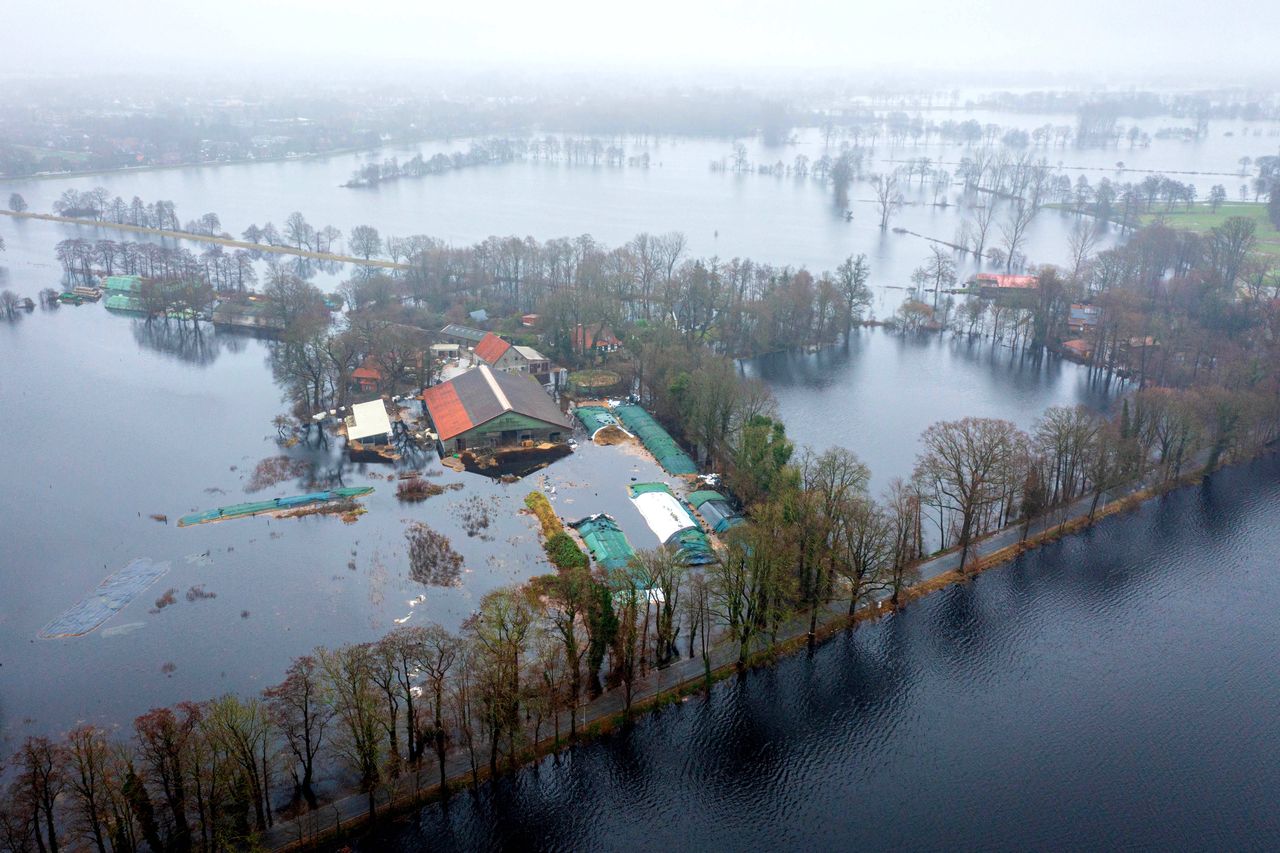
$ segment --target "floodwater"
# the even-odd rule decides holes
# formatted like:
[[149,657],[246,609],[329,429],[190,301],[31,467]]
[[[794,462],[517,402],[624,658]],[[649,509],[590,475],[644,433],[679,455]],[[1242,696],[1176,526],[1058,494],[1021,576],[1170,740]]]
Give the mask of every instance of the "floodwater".
[[[434,620],[455,628],[488,590],[547,570],[531,517],[519,514],[523,497],[541,478],[508,486],[444,470],[437,482],[466,485],[417,505],[399,505],[385,466],[343,466],[327,452],[287,451],[310,464],[303,476],[248,494],[249,475],[260,460],[281,454],[270,421],[285,410],[262,340],[210,332],[197,337],[85,306],[33,313],[0,325],[0,435],[6,439],[0,561],[0,754],[25,734],[61,732],[78,721],[123,725],[149,707],[231,691],[253,692],[278,681],[290,660],[316,646],[376,639],[395,625]],[[711,172],[708,163],[731,153],[730,140],[684,139],[647,142],[654,167],[617,169],[524,161],[354,190],[338,186],[361,161],[419,149],[298,161],[0,183],[0,195],[19,190],[35,211],[47,210],[64,188],[102,185],[123,196],[173,200],[183,220],[216,210],[231,233],[302,210],[315,225],[375,224],[385,235],[435,234],[461,245],[495,234],[530,233],[540,239],[587,233],[614,245],[641,231],[685,230],[692,254],[740,255],[774,263],[829,268],[853,252],[871,257],[877,317],[892,313],[928,245],[918,237],[880,232],[854,185],[854,222],[845,222],[824,187],[812,180]],[[1078,367],[1051,359],[1029,364],[1001,349],[939,337],[911,341],[865,330],[845,350],[768,357],[743,368],[771,382],[793,437],[818,449],[844,443],[872,467],[876,486],[910,471],[918,432],[935,420],[973,414],[1005,416],[1027,426],[1049,404],[1106,404]],[[626,482],[665,479],[653,463],[612,448],[586,447],[547,470],[562,516],[613,513],[638,548],[656,544],[625,496]],[[179,530],[149,518],[304,491],[314,478],[375,487],[366,515],[350,526],[335,518],[246,519]],[[92,635],[72,640],[38,641],[38,630],[118,569],[139,557],[170,563],[170,573]],[[70,236],[122,236],[113,231],[1,218],[0,286],[30,297],[60,283],[54,244]],[[1274,127],[1217,122],[1199,144],[1162,141],[1124,156],[1131,168],[1232,172],[1239,157],[1267,144]],[[425,589],[408,577],[404,530],[419,520],[445,533],[466,560],[458,586]],[[1047,211],[1035,224],[1027,253],[1035,262],[1064,260],[1069,218]],[[946,240],[954,234],[961,213],[920,204],[907,207],[893,224]],[[808,131],[795,145],[772,150],[750,142],[750,159],[764,163],[823,153],[816,135]],[[881,141],[877,160],[926,155],[956,160],[960,147],[910,146],[892,151]],[[493,522],[482,538],[468,536],[461,516],[474,498],[483,502]],[[1115,151],[1056,150],[1062,159],[1101,170]],[[341,269],[318,272],[316,284],[331,292],[347,273]],[[1046,117],[977,117],[1030,127]],[[188,602],[183,594],[195,585],[218,597]],[[176,589],[176,604],[151,612],[169,588]],[[427,153],[466,147],[458,141],[420,147]],[[925,202],[930,192],[917,184],[908,197]]]
[[711,702],[698,698],[640,719],[635,726],[454,800],[447,810],[435,805],[361,843],[362,850],[632,849],[1087,850],[1120,849],[1259,850],[1280,848],[1280,821],[1273,803],[1280,777],[1280,679],[1275,677],[1275,653],[1280,644],[1280,525],[1280,462],[1274,457],[1215,475],[1201,486],[1188,488],[928,598],[885,621],[837,636],[816,651],[716,686]]
[[[732,156],[733,140],[693,138],[625,139],[621,141],[629,155],[650,154],[650,168],[577,165],[529,160],[466,169],[360,189],[340,186],[361,163],[466,149],[469,139],[315,159],[159,170],[45,180],[1,181],[0,190],[22,192],[32,211],[47,212],[64,189],[102,186],[125,198],[173,200],[183,221],[216,211],[225,230],[238,236],[249,224],[282,223],[292,210],[302,211],[316,227],[331,223],[348,235],[356,224],[373,225],[384,235],[428,234],[461,246],[495,235],[531,235],[540,240],[588,234],[612,246],[641,233],[684,232],[692,255],[751,258],[762,262],[831,270],[849,254],[868,253],[875,283],[905,285],[929,250],[921,237],[880,232],[869,185],[856,182],[850,190],[854,221],[846,223],[828,188],[816,180],[710,171],[710,163]],[[1280,127],[1273,123],[1216,120],[1198,143],[1155,138],[1149,148],[1043,148],[1038,151],[1053,167],[1061,163],[1073,180],[1082,173],[1095,185],[1100,177],[1140,181],[1143,172],[1116,173],[1115,163],[1123,161],[1128,169],[1179,172],[1178,179],[1195,182],[1202,199],[1213,184],[1223,183],[1234,201],[1240,182],[1238,158],[1273,152]],[[909,204],[891,224],[944,240],[952,240],[963,218],[954,187],[948,209],[932,207],[932,189],[917,182],[903,188]],[[928,156],[953,173],[965,147],[952,144],[890,146],[883,136],[866,161],[867,172],[887,171],[912,158]],[[1031,226],[1025,251],[1032,263],[1066,263],[1068,253],[1064,236],[1074,219],[1046,211]],[[797,131],[795,144],[770,148],[752,139],[743,140],[752,164],[791,163],[799,153],[816,160],[828,152],[818,131]],[[1008,128],[1072,123],[1069,116],[956,112],[929,116],[937,120],[996,122]],[[1147,132],[1186,123],[1166,116],[1138,122]],[[5,222],[0,230],[14,244],[23,225]]]
[[848,347],[840,345],[813,352],[779,352],[744,362],[743,373],[767,381],[777,398],[780,415],[795,443],[818,452],[837,445],[851,449],[872,466],[872,489],[878,493],[894,476],[909,476],[919,449],[919,435],[935,421],[966,416],[1005,418],[1028,430],[1049,406],[1082,404],[1105,411],[1112,396],[1080,366],[1052,356],[1033,358],[1009,348],[950,334],[901,335],[875,327],[855,330]]
[[[538,543],[536,520],[522,512],[524,495],[544,484],[540,474],[509,485],[441,468],[433,454],[422,464],[438,483],[464,486],[417,504],[398,503],[393,470],[389,465],[352,465],[329,451],[278,447],[272,418],[286,409],[270,373],[267,342],[238,335],[179,336],[174,328],[113,315],[99,304],[40,311],[0,326],[0,433],[8,439],[4,465],[6,490],[0,527],[0,752],[27,734],[63,731],[82,719],[107,726],[127,722],[150,707],[232,691],[254,692],[277,682],[292,659],[322,645],[374,640],[396,626],[437,621],[455,630],[488,590],[551,570]],[[569,520],[604,510],[615,516],[638,548],[658,545],[625,493],[627,482],[668,479],[651,459],[622,449],[584,446],[546,471],[554,505]],[[373,485],[366,514],[350,526],[334,516],[293,519],[247,518],[178,529],[175,521],[186,512],[307,491],[312,479],[335,485]],[[74,639],[37,640],[41,628],[92,590],[101,580],[139,556],[170,563],[170,572],[96,632]],[[455,586],[426,587],[410,579],[405,534],[410,522],[423,522],[446,535],[466,561]],[[258,462],[283,454],[306,463],[299,475],[259,491],[247,491]],[[489,516],[490,526],[473,537],[467,533],[467,513]],[[217,596],[188,602],[185,593],[195,585]],[[156,599],[175,588],[176,603],[156,611]]]

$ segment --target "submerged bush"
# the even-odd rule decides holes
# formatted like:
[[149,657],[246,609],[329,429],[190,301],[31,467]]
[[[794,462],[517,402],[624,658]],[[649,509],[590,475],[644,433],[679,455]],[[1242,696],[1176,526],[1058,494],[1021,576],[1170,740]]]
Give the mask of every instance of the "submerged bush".
[[544,546],[550,561],[559,568],[566,569],[585,567],[588,562],[587,556],[567,533],[560,531],[548,538]]

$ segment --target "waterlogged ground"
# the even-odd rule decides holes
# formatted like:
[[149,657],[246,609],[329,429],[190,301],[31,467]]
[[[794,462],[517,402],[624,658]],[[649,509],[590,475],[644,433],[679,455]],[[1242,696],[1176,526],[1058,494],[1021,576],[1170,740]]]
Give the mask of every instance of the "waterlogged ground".
[[[414,505],[398,502],[391,466],[346,464],[332,449],[280,448],[270,420],[284,409],[269,370],[267,343],[248,337],[207,334],[199,341],[88,305],[43,311],[0,326],[0,418],[5,436],[15,436],[3,464],[7,492],[0,521],[0,749],[30,733],[58,732],[83,719],[109,726],[124,723],[151,706],[234,691],[254,692],[279,680],[290,660],[317,646],[376,639],[396,625],[435,621],[456,629],[488,590],[548,571],[533,517],[522,513],[525,494],[544,485],[540,474],[510,485],[442,468],[434,458],[424,461],[434,483],[463,486]],[[638,548],[658,544],[625,496],[628,481],[666,479],[651,457],[583,444],[578,453],[545,472],[555,507],[566,519],[606,510],[617,517]],[[326,485],[374,486],[374,493],[361,501],[369,512],[350,525],[333,516],[294,519],[250,518],[178,529],[177,518],[190,511],[308,491],[317,478]],[[100,629],[79,639],[36,640],[39,629],[137,556],[170,563],[169,573]],[[405,531],[415,521],[446,535],[465,560],[454,585],[426,587],[410,578]],[[266,466],[254,482],[259,463],[284,455],[290,464]],[[173,604],[155,606],[171,588]]]
[[[324,452],[289,451],[308,463],[304,474],[252,494],[245,490],[259,461],[279,454],[270,420],[284,410],[263,342],[233,335],[193,336],[109,314],[99,304],[0,322],[0,435],[6,436],[0,542],[0,750],[27,733],[60,731],[79,720],[123,725],[151,706],[233,690],[250,693],[277,681],[290,659],[315,647],[376,638],[402,620],[460,624],[487,590],[546,570],[531,518],[519,514],[523,497],[539,480],[508,486],[443,470],[435,482],[466,485],[413,506],[397,503],[384,466],[339,466]],[[646,141],[654,166],[648,170],[521,162],[352,191],[338,186],[363,161],[413,150],[302,161],[170,170],[46,181],[3,182],[0,192],[22,191],[34,211],[46,210],[64,189],[103,185],[122,196],[173,199],[183,219],[216,210],[231,233],[302,210],[317,225],[373,224],[387,234],[429,233],[460,244],[510,232],[544,239],[587,232],[614,245],[641,231],[685,231],[691,252],[829,269],[852,252],[870,255],[879,318],[892,313],[928,245],[918,237],[881,232],[857,186],[848,223],[819,182],[710,171],[708,164],[732,151],[729,139]],[[793,436],[817,449],[843,443],[872,466],[876,487],[911,470],[917,434],[932,421],[974,414],[1008,417],[1026,427],[1049,404],[1106,404],[1078,367],[1050,360],[1030,365],[1000,349],[938,337],[913,342],[867,330],[845,351],[769,358],[743,368],[770,381]],[[1134,151],[1057,149],[1044,154],[1095,181],[1123,158],[1131,168],[1196,172],[1202,198],[1213,183],[1228,182],[1239,157],[1273,147],[1274,126],[1217,121],[1200,143],[1161,141]],[[664,478],[653,463],[620,450],[586,447],[549,470],[557,510],[568,519],[603,510],[615,515],[638,548],[656,544],[624,495],[626,482]],[[149,518],[303,491],[317,473],[347,485],[373,485],[366,515],[351,526],[332,518],[250,519],[180,530]],[[62,284],[53,246],[71,236],[135,239],[109,230],[0,218],[0,285],[28,296]],[[157,585],[87,638],[37,642],[37,632],[111,573],[138,556],[168,562],[171,570]],[[409,579],[403,531],[417,521],[447,535],[465,558],[458,586],[425,588]],[[950,240],[961,220],[960,209],[928,206],[933,191],[916,183],[895,226]],[[1071,216],[1045,211],[1031,229],[1027,253],[1034,262],[1063,261]],[[794,145],[772,150],[749,141],[753,163],[822,156],[819,137],[803,131]],[[890,149],[881,140],[872,169],[906,158],[929,155],[952,168],[962,149],[935,145]],[[951,114],[1031,128],[1054,117]],[[331,292],[349,271],[315,267],[307,271],[321,288]],[[477,499],[491,518],[490,527],[469,537],[465,515],[475,515]],[[427,154],[466,146],[460,142],[422,147]],[[170,588],[174,603],[150,613]],[[1147,131],[1176,121],[1152,118]]]
[[447,810],[435,805],[361,843],[362,850],[537,849],[925,849],[929,850],[1274,849],[1280,845],[1280,821],[1272,804],[1280,777],[1280,741],[1274,734],[1280,682],[1273,674],[1280,640],[1280,576],[1274,555],[1280,548],[1280,462],[1273,458],[1216,475],[1203,486],[1185,489],[933,596],[889,619],[834,638],[815,652],[716,686],[712,702],[695,699],[641,719],[635,727],[453,800]]

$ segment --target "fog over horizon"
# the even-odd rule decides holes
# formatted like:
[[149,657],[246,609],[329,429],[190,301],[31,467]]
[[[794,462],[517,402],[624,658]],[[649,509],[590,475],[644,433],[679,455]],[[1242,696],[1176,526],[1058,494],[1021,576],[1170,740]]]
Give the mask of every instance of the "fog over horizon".
[[616,11],[582,0],[537,5],[498,0],[479,8],[383,0],[358,7],[333,0],[256,2],[231,0],[218,4],[20,0],[4,14],[8,41],[0,60],[0,77],[166,73],[175,77],[282,75],[324,83],[428,74],[437,79],[484,76],[532,81],[559,74],[582,80],[628,77],[669,84],[742,85],[856,74],[861,85],[940,88],[990,86],[1274,86],[1280,79],[1275,33],[1280,31],[1280,5],[1228,0],[1209,7],[1184,1],[1121,3],[1086,0],[1061,6],[994,0],[976,6],[933,0],[862,8],[831,0],[684,3],[660,0]]

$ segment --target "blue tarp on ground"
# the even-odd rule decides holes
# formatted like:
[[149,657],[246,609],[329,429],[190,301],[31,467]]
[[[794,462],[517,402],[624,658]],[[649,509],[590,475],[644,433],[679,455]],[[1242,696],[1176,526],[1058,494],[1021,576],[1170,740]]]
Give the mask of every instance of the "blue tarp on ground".
[[134,560],[123,568],[104,579],[94,590],[39,631],[38,638],[51,639],[81,636],[94,630],[126,606],[169,570],[169,563],[140,558]]

